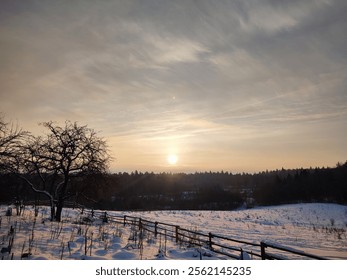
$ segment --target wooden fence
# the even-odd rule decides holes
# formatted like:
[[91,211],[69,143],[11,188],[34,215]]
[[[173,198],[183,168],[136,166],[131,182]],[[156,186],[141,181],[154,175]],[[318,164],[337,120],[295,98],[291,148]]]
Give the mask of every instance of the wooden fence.
[[137,217],[126,215],[122,216],[100,211],[86,210],[88,214],[94,217],[100,217],[105,222],[122,224],[123,226],[130,225],[137,227],[139,231],[143,230],[152,233],[156,237],[160,235],[173,240],[177,243],[197,246],[206,248],[218,254],[234,259],[244,259],[245,256],[251,259],[273,260],[288,259],[313,259],[322,260],[327,259],[322,257],[306,253],[302,251],[268,242],[255,243],[236,239],[212,233],[205,233],[197,230],[187,229],[180,226],[162,222],[152,221]]

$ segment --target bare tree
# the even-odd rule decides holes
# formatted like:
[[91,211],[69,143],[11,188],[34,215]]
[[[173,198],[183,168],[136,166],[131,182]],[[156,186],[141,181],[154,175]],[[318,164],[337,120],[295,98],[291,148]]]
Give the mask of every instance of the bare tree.
[[43,194],[47,196],[51,203],[51,216],[52,220],[60,221],[64,202],[75,194],[71,190],[71,182],[74,176],[83,173],[102,173],[106,172],[110,158],[105,140],[97,136],[96,132],[86,126],[81,126],[74,122],[66,121],[64,126],[60,126],[56,125],[52,122],[46,122],[42,124],[48,131],[47,135],[43,137],[31,137],[22,148],[17,164],[20,175],[30,186],[35,192]]
[[17,155],[18,148],[21,144],[24,138],[28,136],[28,132],[24,131],[20,128],[12,123],[6,122],[3,116],[0,115],[0,171],[6,171],[11,170],[11,162]]

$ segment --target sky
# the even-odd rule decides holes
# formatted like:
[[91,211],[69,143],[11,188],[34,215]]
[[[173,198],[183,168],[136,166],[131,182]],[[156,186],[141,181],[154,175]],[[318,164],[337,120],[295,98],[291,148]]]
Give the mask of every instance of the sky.
[[94,129],[107,140],[113,160],[110,167],[113,172],[134,171],[175,172],[215,171],[248,172],[288,168],[335,166],[336,162],[345,162],[347,158],[347,0],[290,1],[280,0],[244,0],[188,1],[165,0],[71,1],[57,0],[34,1],[0,0],[0,112],[8,119],[35,134],[45,133],[39,123],[51,120],[61,125],[66,119]]

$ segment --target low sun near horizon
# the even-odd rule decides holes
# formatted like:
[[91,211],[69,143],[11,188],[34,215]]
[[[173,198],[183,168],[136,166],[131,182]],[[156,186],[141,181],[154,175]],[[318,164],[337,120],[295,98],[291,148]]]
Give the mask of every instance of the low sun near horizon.
[[176,154],[169,154],[167,158],[167,163],[168,161],[169,165],[176,165],[178,161],[178,158]]

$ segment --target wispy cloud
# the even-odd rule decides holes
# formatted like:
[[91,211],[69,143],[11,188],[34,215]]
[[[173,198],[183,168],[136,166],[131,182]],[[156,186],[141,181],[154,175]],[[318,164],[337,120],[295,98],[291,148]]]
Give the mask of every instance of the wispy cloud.
[[[307,157],[317,164],[329,164],[346,159],[346,150],[342,144],[347,138],[345,130],[347,97],[345,93],[347,73],[346,64],[346,23],[347,2],[342,0],[290,1],[189,1],[84,1],[71,3],[67,1],[12,1],[0,2],[0,61],[0,111],[19,121],[26,129],[36,130],[36,123],[47,120],[77,120],[101,131],[111,142],[118,160],[115,168],[136,168],[164,170],[166,154],[172,148],[186,160],[182,165],[204,169],[214,168],[233,169],[245,168],[253,155],[257,155],[255,162],[248,170],[267,168],[262,157],[271,158],[271,166],[281,163],[282,150],[292,149],[294,159],[287,155],[289,165],[307,163]],[[323,143],[313,145],[310,138]],[[323,135],[322,130],[330,131]]]

